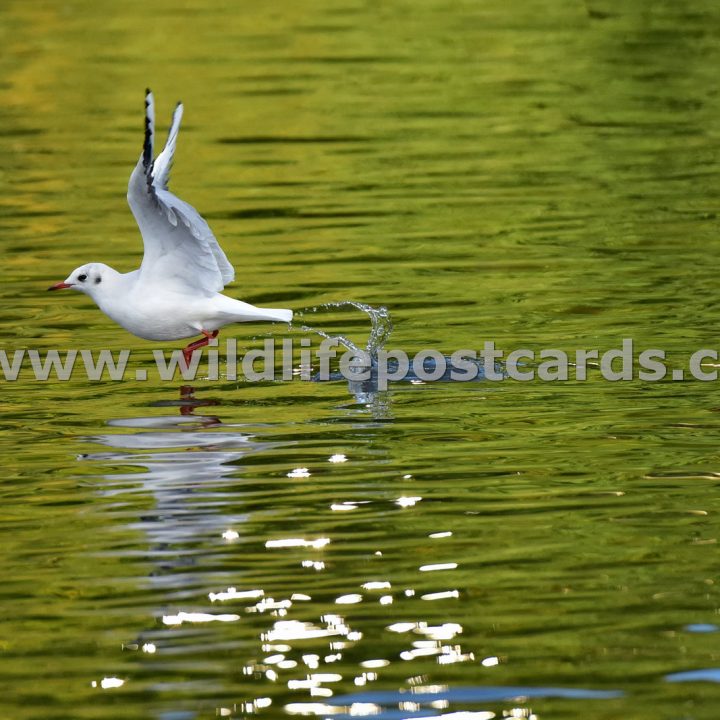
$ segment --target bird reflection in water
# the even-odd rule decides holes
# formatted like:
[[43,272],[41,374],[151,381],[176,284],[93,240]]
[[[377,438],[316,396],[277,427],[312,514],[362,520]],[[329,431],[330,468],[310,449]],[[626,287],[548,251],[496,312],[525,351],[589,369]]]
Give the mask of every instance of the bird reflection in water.
[[[159,575],[178,565],[194,564],[194,552],[179,551],[169,558],[167,551],[170,545],[181,543],[194,545],[221,536],[224,530],[241,525],[246,519],[245,515],[232,512],[233,503],[228,500],[234,498],[242,468],[239,464],[244,457],[275,447],[275,443],[256,440],[254,425],[222,422],[217,415],[201,413],[202,408],[220,406],[218,399],[196,397],[193,386],[181,386],[179,396],[148,402],[148,408],[166,408],[176,414],[155,414],[109,419],[106,424],[115,431],[87,438],[90,442],[104,446],[105,451],[86,454],[82,459],[130,469],[124,472],[104,473],[102,493],[108,496],[132,494],[153,498],[153,508],[144,512],[132,526],[145,532],[150,545],[149,556],[157,549],[159,566],[152,574]],[[174,582],[169,576],[165,582]]]
[[[184,385],[179,388],[179,399],[176,401],[158,401],[150,405],[157,407],[167,407],[178,406],[181,416],[194,416],[194,412],[196,408],[206,406],[216,406],[220,404],[219,400],[207,398],[208,399],[199,399],[195,397],[195,390],[194,386]],[[198,416],[198,422],[204,426],[210,426],[222,424],[219,418],[214,416]]]

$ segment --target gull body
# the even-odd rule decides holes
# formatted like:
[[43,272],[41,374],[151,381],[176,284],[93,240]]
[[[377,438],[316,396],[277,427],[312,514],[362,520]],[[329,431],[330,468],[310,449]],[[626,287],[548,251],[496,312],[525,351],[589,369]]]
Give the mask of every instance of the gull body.
[[152,94],[148,89],[146,96],[145,140],[142,154],[130,177],[127,199],[143,237],[144,255],[140,268],[127,273],[121,273],[100,262],[87,263],[75,269],[64,281],[51,286],[50,290],[73,289],[87,294],[106,315],[129,332],[143,339],[159,341],[177,340],[202,335],[201,339],[183,349],[187,361],[194,350],[208,343],[224,325],[241,322],[270,321],[291,322],[292,310],[272,308],[260,308],[220,293],[234,278],[234,270],[206,222],[193,207],[178,198],[168,190],[168,182],[183,110],[182,104],[178,104],[174,112],[167,142],[162,152],[153,161],[154,119],[154,103]]

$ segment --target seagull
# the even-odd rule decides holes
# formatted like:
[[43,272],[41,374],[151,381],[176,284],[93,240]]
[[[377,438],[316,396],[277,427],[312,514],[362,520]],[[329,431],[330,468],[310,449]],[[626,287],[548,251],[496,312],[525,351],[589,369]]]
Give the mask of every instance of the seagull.
[[182,350],[185,362],[188,367],[194,351],[206,345],[218,335],[220,328],[232,323],[260,321],[291,322],[293,314],[289,309],[260,308],[220,293],[233,280],[235,272],[206,222],[194,208],[169,191],[168,183],[183,112],[183,103],[178,103],[174,111],[166,145],[160,154],[153,160],[154,128],[154,97],[148,88],[145,98],[145,134],[142,154],[130,177],[127,198],[143,239],[144,254],[140,268],[123,274],[105,264],[94,262],[78,266],[66,279],[51,286],[48,290],[73,289],[87,294],[106,315],[129,332],[143,339],[158,341],[176,340],[203,335]]

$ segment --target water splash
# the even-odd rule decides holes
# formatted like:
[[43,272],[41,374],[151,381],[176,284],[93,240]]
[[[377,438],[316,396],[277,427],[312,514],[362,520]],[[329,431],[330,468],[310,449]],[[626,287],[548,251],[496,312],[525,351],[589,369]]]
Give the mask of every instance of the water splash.
[[379,351],[383,349],[392,332],[393,326],[388,309],[384,307],[375,308],[367,304],[354,301],[339,301],[326,303],[312,308],[308,313],[314,313],[324,310],[351,307],[364,312],[368,317],[371,323],[371,329],[367,342],[365,350],[361,350],[357,345],[344,335],[331,334],[321,329],[303,324],[300,328],[305,331],[314,332],[327,339],[337,341],[359,356],[366,352],[371,358],[376,358]]
[[343,335],[332,335],[320,329],[303,324],[301,327],[302,331],[313,332],[329,340],[335,340],[359,356],[361,356],[364,351],[357,347],[353,342]]
[[363,303],[351,301],[346,301],[346,303],[366,313],[369,317],[371,321],[372,327],[370,335],[368,339],[366,350],[372,357],[376,357],[378,352],[384,348],[393,330],[393,324],[388,309],[383,306],[375,308]]

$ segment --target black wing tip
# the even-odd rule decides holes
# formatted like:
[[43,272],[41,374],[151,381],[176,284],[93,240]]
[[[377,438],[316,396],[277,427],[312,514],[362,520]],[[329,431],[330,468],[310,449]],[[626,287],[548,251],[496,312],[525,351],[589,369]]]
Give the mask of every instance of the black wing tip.
[[145,107],[146,106],[144,139],[143,150],[143,166],[146,172],[149,173],[152,165],[153,143],[153,119],[149,111],[151,106],[151,91],[146,89]]
[[146,87],[145,91],[146,99],[149,95],[153,94],[152,93],[151,89]]

